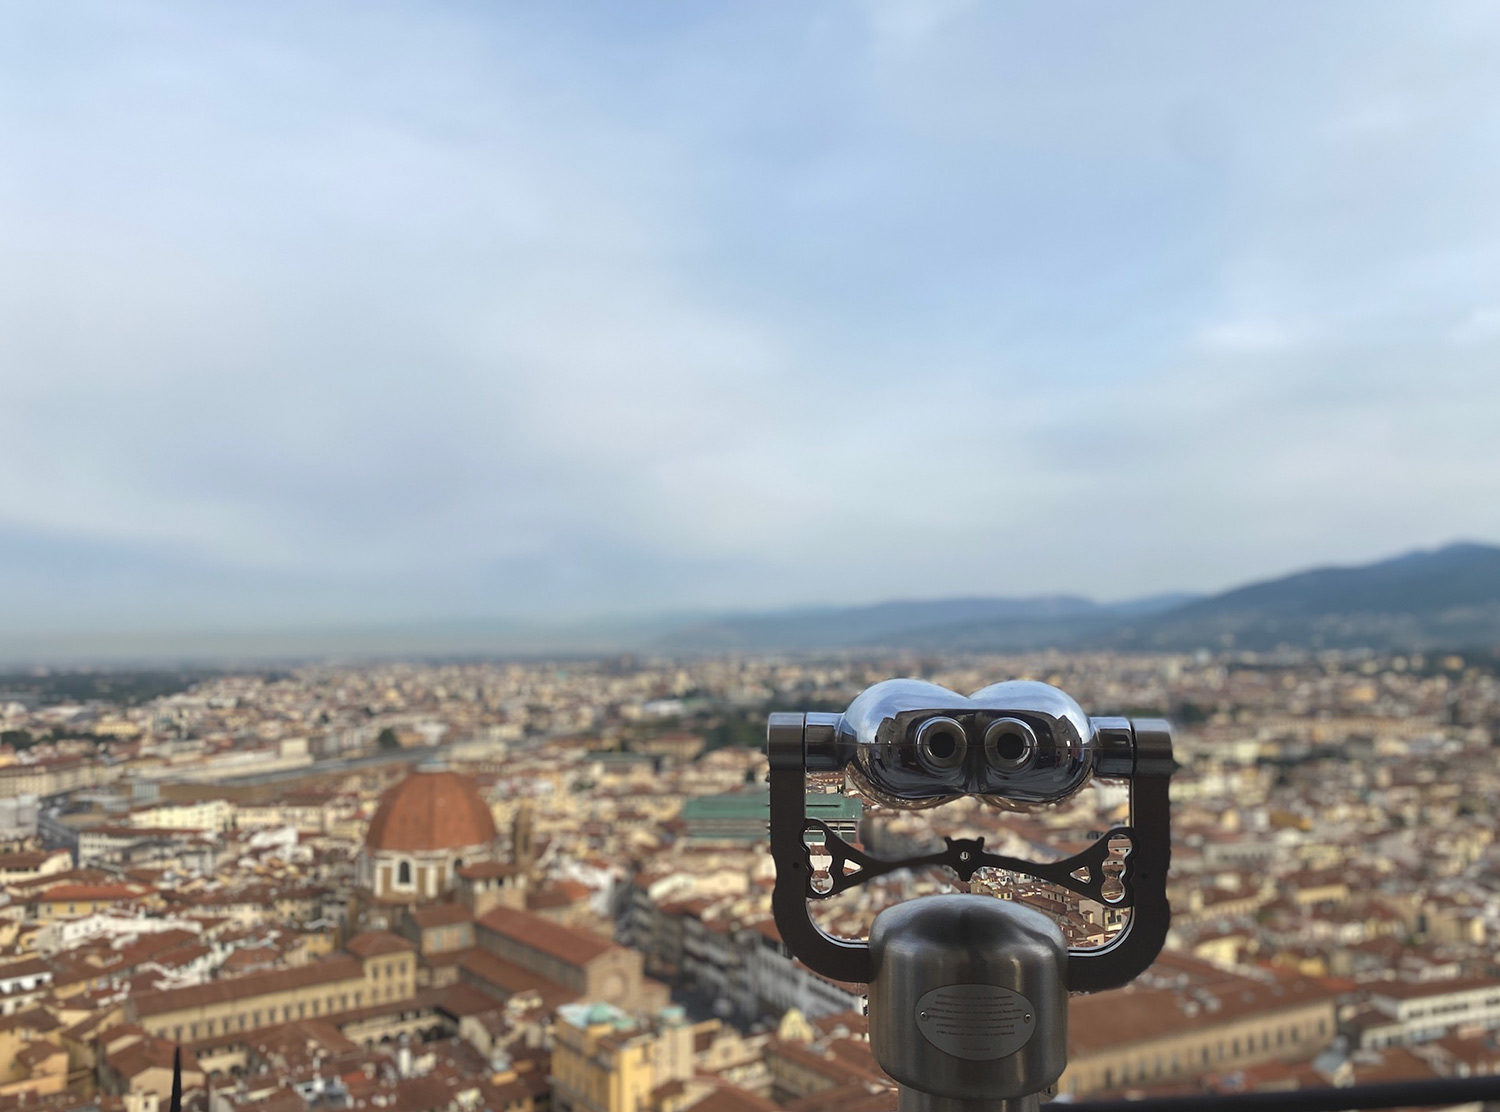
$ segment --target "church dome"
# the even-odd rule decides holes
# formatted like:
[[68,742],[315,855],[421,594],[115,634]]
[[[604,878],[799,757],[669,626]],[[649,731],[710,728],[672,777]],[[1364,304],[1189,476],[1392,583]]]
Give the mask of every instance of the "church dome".
[[491,812],[473,781],[450,771],[417,771],[388,791],[383,796],[366,834],[366,847],[370,852],[391,851],[407,853],[459,849],[487,844],[496,840],[497,832]]

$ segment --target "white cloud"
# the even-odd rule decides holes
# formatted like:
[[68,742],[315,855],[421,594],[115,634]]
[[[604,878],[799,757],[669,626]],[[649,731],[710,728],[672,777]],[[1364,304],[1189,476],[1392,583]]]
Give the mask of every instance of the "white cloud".
[[[1395,7],[1352,21],[1333,13],[1154,6],[1080,23],[1076,10],[879,4],[838,18],[785,5],[736,14],[443,12],[397,4],[363,20],[288,6],[277,22],[226,9],[147,4],[30,14],[0,61],[0,117],[16,154],[0,184],[0,433],[13,464],[0,471],[0,531],[215,569],[205,583],[352,584],[435,611],[771,603],[923,594],[1081,590],[1107,596],[1226,583],[1311,559],[1360,557],[1459,535],[1500,535],[1500,467],[1486,448],[1500,403],[1486,370],[1500,326],[1474,293],[1500,280],[1498,77],[1483,59],[1496,22],[1468,9],[1447,22]],[[209,614],[213,591],[182,595],[163,577],[162,612]]]
[[1208,324],[1202,328],[1197,339],[1198,344],[1208,353],[1255,355],[1285,351],[1307,343],[1307,336],[1290,323],[1270,320],[1231,320]]
[[1450,332],[1450,337],[1453,343],[1464,346],[1485,343],[1500,340],[1500,305],[1477,306],[1465,316]]

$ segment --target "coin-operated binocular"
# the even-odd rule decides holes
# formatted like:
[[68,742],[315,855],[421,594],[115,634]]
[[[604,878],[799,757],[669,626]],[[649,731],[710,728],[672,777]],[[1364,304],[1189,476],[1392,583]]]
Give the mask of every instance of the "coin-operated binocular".
[[[879,1064],[899,1083],[901,1112],[994,1112],[1033,1109],[1066,1067],[1067,994],[1122,986],[1148,967],[1160,951],[1170,920],[1165,888],[1170,853],[1168,784],[1175,766],[1167,723],[1157,719],[1089,718],[1072,698],[1049,684],[1027,681],[998,683],[966,696],[918,679],[895,679],[876,684],[859,695],[843,714],[773,713],[768,728],[771,845],[777,871],[772,903],[778,931],[793,954],[814,971],[839,981],[868,983],[871,1044]],[[1107,832],[1084,851],[1059,862],[1039,863],[987,852],[982,838],[948,838],[942,851],[899,860],[876,858],[847,843],[827,824],[805,814],[808,773],[844,774],[846,786],[888,807],[931,807],[969,794],[996,807],[1027,810],[1064,801],[1095,777],[1129,782],[1130,823]],[[1056,884],[1107,908],[1130,910],[1126,924],[1105,946],[1091,950],[1068,950],[1058,925],[1040,912],[978,894],[926,896],[889,907],[876,918],[866,942],[831,937],[813,921],[808,905],[900,868],[948,866],[966,883],[979,868],[994,867]],[[817,842],[828,871],[815,870],[810,842]]]

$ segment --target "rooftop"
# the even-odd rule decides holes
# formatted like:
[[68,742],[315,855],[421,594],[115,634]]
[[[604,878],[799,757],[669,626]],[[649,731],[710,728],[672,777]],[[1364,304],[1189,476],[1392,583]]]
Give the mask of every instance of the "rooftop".
[[477,921],[480,926],[572,966],[582,966],[616,948],[611,940],[577,929],[563,926],[543,917],[507,908],[494,908]]
[[491,812],[481,797],[474,780],[450,771],[418,771],[407,777],[384,795],[366,833],[366,847],[372,851],[418,852],[461,849],[490,844],[497,838],[497,832]]

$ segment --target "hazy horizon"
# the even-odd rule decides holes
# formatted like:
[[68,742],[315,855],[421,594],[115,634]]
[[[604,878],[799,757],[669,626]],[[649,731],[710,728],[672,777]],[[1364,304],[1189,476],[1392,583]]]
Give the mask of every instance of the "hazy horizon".
[[0,48],[0,124],[9,154],[0,178],[0,434],[0,641],[14,645],[93,637],[149,644],[225,631],[400,628],[468,620],[536,626],[915,598],[1071,594],[1112,601],[1172,591],[1211,592],[1317,565],[1358,564],[1463,538],[1499,537],[1500,328],[1500,10],[1485,4],[986,6],[964,2],[686,8],[269,5],[246,8],[145,1],[18,8]]
[[[1022,601],[1077,600],[1107,607],[1169,602],[1172,607],[1222,592],[1170,591],[1141,596],[1102,598],[1074,592],[1034,595],[933,595],[878,598],[837,605],[816,600],[784,607],[655,610],[644,612],[604,612],[578,617],[529,618],[514,614],[476,613],[387,622],[223,624],[161,629],[122,628],[56,629],[38,633],[0,631],[0,669],[174,665],[184,667],[388,659],[584,657],[618,653],[675,652],[659,639],[726,620],[800,616],[826,610],[837,613],[895,605],[1006,599]],[[1282,579],[1284,575],[1354,566],[1330,564],[1292,568],[1225,586],[1228,591]],[[1434,548],[1391,553],[1377,562],[1472,545],[1500,552],[1500,545],[1465,537]],[[706,650],[688,649],[690,656]]]

